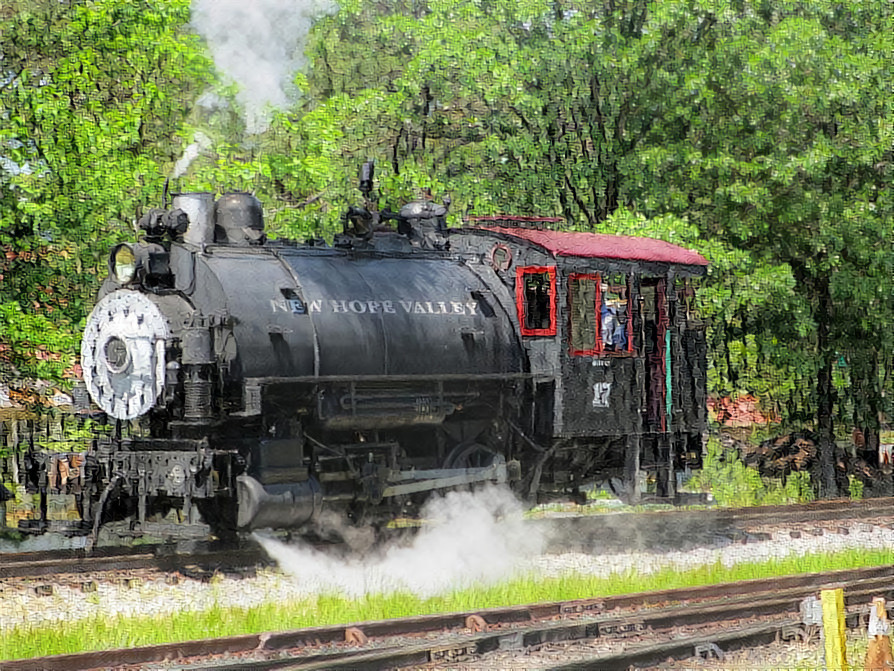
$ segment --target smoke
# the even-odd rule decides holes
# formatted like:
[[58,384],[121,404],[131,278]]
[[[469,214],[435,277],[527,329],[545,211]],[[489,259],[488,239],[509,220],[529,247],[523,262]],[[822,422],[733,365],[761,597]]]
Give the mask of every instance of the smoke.
[[238,85],[237,100],[244,111],[247,129],[250,134],[262,133],[268,127],[271,110],[287,106],[297,98],[298,93],[291,76],[305,63],[304,52],[307,35],[316,16],[337,10],[337,5],[330,0],[192,0],[192,24],[207,42],[219,72]]
[[338,592],[354,599],[369,593],[410,592],[423,598],[476,584],[491,584],[510,577],[524,562],[542,551],[545,539],[522,522],[522,507],[506,488],[490,487],[474,493],[451,492],[428,503],[422,513],[426,523],[409,545],[382,548],[366,556],[342,558],[329,556],[304,544],[290,545],[257,535],[258,540],[268,553],[302,590],[308,593]]
[[180,178],[187,170],[194,159],[198,157],[201,152],[209,148],[212,143],[210,138],[200,131],[196,131],[194,135],[194,142],[187,146],[184,153],[174,166],[171,177],[173,179]]

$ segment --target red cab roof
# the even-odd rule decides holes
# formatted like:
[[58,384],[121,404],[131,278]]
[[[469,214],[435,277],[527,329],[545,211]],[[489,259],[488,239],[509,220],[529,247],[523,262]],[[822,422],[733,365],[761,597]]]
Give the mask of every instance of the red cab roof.
[[542,247],[554,256],[567,256],[660,262],[691,265],[707,266],[708,262],[701,254],[674,244],[650,238],[582,232],[568,232],[517,227],[481,226],[480,229],[494,232],[528,241]]

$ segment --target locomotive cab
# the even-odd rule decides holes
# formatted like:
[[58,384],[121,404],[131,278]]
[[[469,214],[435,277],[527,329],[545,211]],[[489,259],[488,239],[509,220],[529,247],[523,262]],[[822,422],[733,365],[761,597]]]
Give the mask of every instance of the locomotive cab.
[[544,459],[538,488],[541,497],[579,495],[586,488],[604,482],[627,500],[639,500],[645,492],[659,498],[674,499],[682,473],[701,464],[702,437],[706,428],[706,350],[704,329],[691,315],[692,284],[704,273],[707,262],[701,255],[672,244],[652,239],[549,230],[543,227],[556,221],[525,218],[497,217],[476,219],[464,232],[465,249],[477,251],[514,293],[516,325],[531,366],[531,406],[526,430],[550,458]]

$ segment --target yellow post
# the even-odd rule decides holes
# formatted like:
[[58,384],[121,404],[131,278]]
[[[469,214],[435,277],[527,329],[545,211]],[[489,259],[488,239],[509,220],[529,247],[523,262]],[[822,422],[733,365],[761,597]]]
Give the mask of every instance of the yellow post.
[[846,628],[844,598],[842,588],[821,590],[821,600],[823,619],[823,630],[825,642],[825,668],[831,671],[849,671],[846,654]]

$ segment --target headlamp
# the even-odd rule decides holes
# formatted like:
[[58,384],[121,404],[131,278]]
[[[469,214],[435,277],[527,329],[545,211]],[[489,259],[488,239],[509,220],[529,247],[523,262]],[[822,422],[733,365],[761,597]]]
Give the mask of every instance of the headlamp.
[[135,251],[127,244],[120,244],[112,249],[109,262],[110,269],[110,273],[118,284],[125,285],[133,281],[136,273],[136,269],[137,261]]

